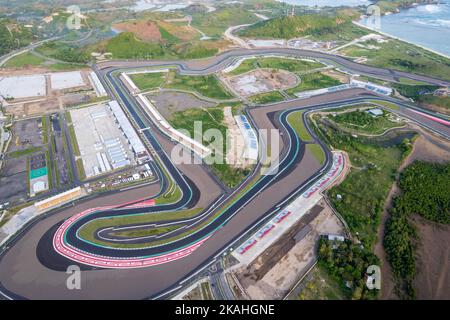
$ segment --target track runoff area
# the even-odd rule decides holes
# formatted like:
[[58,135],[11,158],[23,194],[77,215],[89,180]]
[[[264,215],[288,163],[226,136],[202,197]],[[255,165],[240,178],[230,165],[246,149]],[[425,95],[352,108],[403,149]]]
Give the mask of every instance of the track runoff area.
[[[181,200],[169,206],[155,206],[153,201],[149,206],[145,201],[130,206],[122,205],[115,208],[107,207],[89,209],[78,214],[65,221],[56,231],[53,240],[53,249],[60,254],[73,261],[90,266],[119,269],[148,267],[173,261],[185,257],[201,246],[218,229],[235,214],[239,211],[240,207],[249,201],[253,195],[261,191],[276,180],[277,176],[263,178],[253,187],[217,216],[201,228],[182,238],[166,244],[141,248],[117,248],[102,246],[82,239],[77,235],[78,228],[86,223],[95,219],[129,214],[159,212],[166,210],[176,210],[183,207],[192,197],[192,190],[166,155],[164,153],[164,159],[160,159],[163,166],[162,170],[167,170],[176,184],[182,188],[183,196]],[[135,111],[137,105],[118,77],[114,76],[114,71],[107,72],[107,78],[110,86],[117,94],[134,119],[139,124],[139,113]],[[282,113],[280,117],[280,122],[288,134],[290,149],[295,151],[299,150],[299,140],[293,129],[286,120],[286,116],[291,112],[296,111],[295,108]],[[416,115],[448,127],[450,123],[446,120],[434,115],[417,110],[411,109]],[[286,170],[297,162],[295,160],[297,153],[288,153],[280,164],[280,171]],[[152,148],[158,151],[162,150],[159,144],[149,131],[145,131]],[[243,253],[250,249],[256,243],[256,239],[250,239],[238,249]],[[334,165],[328,169],[333,171],[325,172],[317,177],[319,181],[331,173],[337,171]],[[266,228],[262,231],[264,236],[273,228]],[[331,155],[327,151],[327,166]],[[277,216],[285,214],[285,210],[279,212]],[[324,181],[332,180],[333,175]],[[315,189],[321,189],[326,183]]]

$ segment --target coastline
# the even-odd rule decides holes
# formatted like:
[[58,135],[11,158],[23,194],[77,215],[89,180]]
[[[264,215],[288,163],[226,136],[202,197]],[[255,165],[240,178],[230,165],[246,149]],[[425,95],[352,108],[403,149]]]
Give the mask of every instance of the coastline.
[[401,41],[428,51],[448,59],[450,59],[450,55],[449,55],[424,46],[396,36],[390,34],[374,28],[369,27],[363,24],[358,21],[352,21],[355,25],[380,34],[393,39]]
[[442,3],[441,0],[434,0],[430,2],[429,2],[426,0],[418,0],[420,1],[409,4],[401,4],[401,3],[396,7],[395,11],[388,11],[384,13],[382,13],[382,15],[393,14],[399,13],[401,10],[405,10],[414,8],[425,5],[437,5]]

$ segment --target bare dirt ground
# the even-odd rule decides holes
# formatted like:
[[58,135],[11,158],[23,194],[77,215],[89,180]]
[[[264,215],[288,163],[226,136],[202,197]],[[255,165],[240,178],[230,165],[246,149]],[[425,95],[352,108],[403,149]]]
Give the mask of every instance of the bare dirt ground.
[[[37,66],[29,66],[25,68],[14,69],[10,68],[0,68],[0,77],[15,76],[26,75],[41,74],[51,72],[58,72],[41,66],[35,67]],[[79,71],[92,71],[92,70],[88,68],[84,68],[80,67]]]
[[5,76],[14,76],[38,74],[46,74],[46,97],[40,97],[21,99],[16,99],[5,104],[5,109],[8,114],[12,114],[16,118],[31,117],[54,112],[64,109],[64,107],[68,107],[84,103],[88,103],[95,95],[89,82],[87,73],[90,69],[80,69],[82,77],[85,83],[83,86],[60,90],[51,89],[51,82],[48,73],[50,70],[43,68],[32,67],[32,68],[13,70],[8,69],[7,71],[0,69],[0,77]]
[[188,41],[192,40],[197,37],[199,35],[197,31],[191,27],[187,25],[184,26],[180,25],[173,24],[165,21],[158,21],[158,24],[170,33],[180,39],[184,41]]
[[246,97],[262,93],[278,90],[282,90],[294,87],[298,84],[299,78],[294,74],[290,72],[282,70],[262,69],[257,69],[244,74],[224,79],[229,85],[236,92],[241,96]]
[[450,226],[431,222],[415,214],[410,220],[415,226],[420,238],[417,244],[416,253],[416,264],[417,272],[414,283],[416,289],[417,299],[450,299],[450,275],[449,271],[450,253]]
[[319,204],[312,208],[309,214],[305,216],[276,242],[254,261],[251,265],[237,270],[237,277],[248,295],[252,299],[282,299],[292,287],[304,274],[309,269],[316,259],[316,247],[317,241],[322,234],[343,234],[343,226],[323,200]]
[[153,102],[155,106],[164,118],[170,119],[172,114],[178,111],[182,111],[193,108],[204,108],[213,107],[217,104],[199,99],[193,95],[188,93],[165,91],[160,92],[150,94],[146,96]]
[[443,114],[450,115],[450,109],[438,106],[431,104],[422,104],[422,106],[428,109],[433,111],[442,113]]
[[[448,274],[450,227],[431,222],[416,216],[414,216],[412,220],[417,229],[420,238],[416,253],[417,265],[416,263],[417,271],[415,285],[418,299],[441,299],[450,297],[450,278]],[[416,160],[440,163],[448,162],[450,158],[450,143],[419,129],[421,134],[417,139],[414,145],[414,149],[401,165],[399,169],[400,172],[409,165]],[[395,283],[393,277],[391,268],[386,258],[386,254],[382,245],[385,227],[385,224],[389,217],[388,211],[392,205],[392,198],[400,192],[396,182],[392,187],[385,205],[381,223],[378,232],[378,240],[375,246],[375,253],[380,259],[382,263],[381,267],[383,278],[382,282],[381,299],[398,299],[395,289]]]
[[138,39],[145,41],[152,42],[161,41],[161,35],[158,24],[152,21],[133,21],[131,22],[125,22],[112,25],[114,29],[124,32],[131,32],[135,34]]

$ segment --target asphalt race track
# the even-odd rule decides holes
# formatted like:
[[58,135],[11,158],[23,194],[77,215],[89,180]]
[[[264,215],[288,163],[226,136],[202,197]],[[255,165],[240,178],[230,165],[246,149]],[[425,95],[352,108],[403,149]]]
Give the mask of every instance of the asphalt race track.
[[[292,112],[300,109],[313,110],[325,109],[372,99],[386,100],[397,104],[399,108],[395,112],[446,138],[450,138],[450,127],[447,119],[416,107],[393,99],[371,95],[361,89],[352,89],[302,100],[295,100],[249,110],[248,114],[256,127],[265,129],[278,128],[283,131],[279,171],[274,175],[263,176],[239,198],[228,201],[234,194],[219,197],[219,188],[209,196],[207,200],[201,200],[206,188],[189,171],[198,170],[199,165],[186,166],[181,169],[172,164],[168,155],[167,143],[118,79],[117,72],[125,69],[149,66],[177,66],[181,72],[188,74],[204,74],[216,72],[228,66],[239,56],[265,54],[284,54],[315,58],[332,62],[347,70],[387,80],[402,77],[435,84],[449,84],[438,79],[360,65],[341,57],[316,52],[287,49],[269,50],[234,50],[209,59],[186,62],[148,61],[144,62],[116,61],[105,63],[95,68],[111,95],[115,95],[132,118],[137,129],[151,128],[142,132],[157,159],[154,164],[158,169],[161,187],[159,194],[167,189],[170,180],[175,182],[182,191],[181,199],[172,204],[136,207],[136,200],[131,207],[128,199],[141,199],[128,196],[121,201],[107,197],[71,208],[57,211],[38,221],[10,243],[0,256],[0,290],[6,298],[56,299],[63,298],[89,299],[96,298],[125,298],[136,299],[164,296],[165,292],[177,288],[182,280],[199,271],[254,226],[272,215],[282,203],[304,190],[314,183],[330,165],[330,153],[324,144],[311,133],[314,138],[326,151],[326,161],[322,167],[306,150],[305,146],[285,119]],[[97,245],[86,241],[77,236],[77,231],[83,224],[98,218],[176,210],[198,207],[198,201],[216,205],[212,210],[206,209],[198,216],[190,220],[180,220],[179,223],[191,228],[198,226],[204,219],[220,210],[221,214],[202,227],[182,238],[161,245],[125,250]],[[65,266],[75,263],[53,251],[56,239],[85,259],[76,261],[82,266],[82,290],[67,291]],[[86,210],[101,207],[71,221],[64,220]],[[55,235],[64,223],[68,224],[59,238]],[[114,265],[99,264],[95,261],[116,261]],[[154,261],[148,264],[144,261]]]

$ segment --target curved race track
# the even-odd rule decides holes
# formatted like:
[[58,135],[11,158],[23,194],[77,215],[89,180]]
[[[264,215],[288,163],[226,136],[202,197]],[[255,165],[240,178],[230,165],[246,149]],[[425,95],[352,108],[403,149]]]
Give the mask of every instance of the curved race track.
[[[286,120],[287,114],[300,108],[313,109],[334,107],[368,98],[375,98],[362,90],[349,90],[342,92],[250,110],[249,114],[258,128],[279,128],[284,131],[279,172],[275,175],[264,176],[241,197],[224,205],[225,199],[219,199],[217,207],[222,213],[198,230],[180,239],[158,246],[128,250],[100,246],[86,241],[77,236],[77,231],[83,224],[96,218],[173,210],[195,206],[203,187],[189,180],[172,163],[156,137],[159,133],[154,128],[142,132],[159,158],[157,163],[179,186],[182,191],[182,198],[174,204],[145,207],[117,207],[100,210],[95,210],[65,222],[61,228],[62,219],[81,212],[73,209],[51,215],[39,222],[10,244],[11,248],[5,251],[0,258],[0,283],[4,294],[9,297],[44,298],[142,298],[155,295],[169,288],[175,288],[182,279],[198,270],[250,228],[272,214],[279,204],[311,185],[329,165],[329,152],[324,166],[320,166],[306,150],[305,145],[297,136]],[[353,71],[381,78],[402,77],[433,83],[446,83],[436,79],[359,65],[342,58],[321,53],[286,49],[272,50],[236,50],[204,61],[182,62],[113,62],[103,65],[99,74],[111,93],[115,93],[140,130],[152,126],[145,114],[115,76],[115,70],[132,67],[177,65],[183,73],[204,74],[218,71],[229,65],[237,57],[244,55],[266,54],[270,53],[306,56],[331,61]],[[64,245],[73,252],[72,258],[81,264],[115,269],[84,268],[82,275],[82,290],[68,291],[65,286],[66,275],[62,267],[74,262],[57,255],[47,255],[44,259],[41,251],[51,249],[52,239],[57,250],[63,250],[57,245]],[[397,112],[442,135],[450,138],[450,131],[448,121],[427,112],[402,103]],[[168,182],[165,175],[161,174],[163,188]],[[190,247],[200,245],[200,249],[191,252]],[[214,214],[218,210],[210,210],[207,215]],[[199,223],[194,220],[189,226]],[[147,268],[130,269],[143,266]],[[183,257],[180,261],[171,261]],[[114,261],[115,265],[107,264]]]

